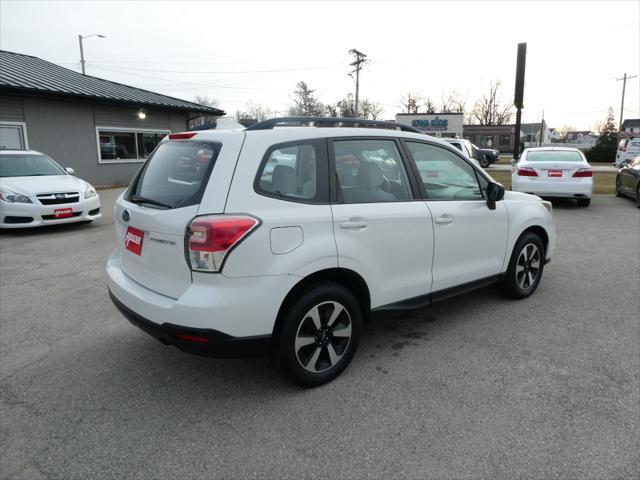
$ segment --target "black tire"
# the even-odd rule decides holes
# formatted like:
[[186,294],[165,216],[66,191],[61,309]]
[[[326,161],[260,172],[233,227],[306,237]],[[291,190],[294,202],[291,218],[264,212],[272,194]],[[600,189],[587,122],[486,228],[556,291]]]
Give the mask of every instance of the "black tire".
[[[518,240],[515,245],[512,253],[507,271],[499,286],[500,290],[509,297],[515,299],[522,299],[531,295],[537,288],[543,273],[545,257],[545,252],[544,245],[540,237],[536,234],[532,232],[525,232]],[[527,247],[525,257],[525,270],[522,269],[521,255]],[[538,255],[535,257],[535,252],[530,246],[534,246],[537,250]],[[538,268],[534,270],[535,261],[537,257],[537,261]],[[534,254],[533,259],[526,258],[531,254]],[[527,274],[532,273],[533,281]],[[526,277],[523,282],[523,272]],[[526,262],[528,262],[528,267],[527,269]]]
[[485,157],[483,157],[479,162],[480,166],[483,168],[488,168],[490,164],[489,160]]
[[640,209],[640,184],[636,186],[636,188],[635,203],[636,207]]
[[619,175],[616,179],[615,190],[615,195],[618,197],[622,197],[623,195],[620,188],[620,178]]
[[590,205],[591,199],[589,198],[581,198],[577,199],[577,205],[583,207],[587,207]]
[[[350,291],[337,284],[324,282],[315,285],[309,289],[294,302],[286,312],[277,342],[275,351],[280,369],[296,384],[308,388],[320,386],[336,378],[348,365],[354,356],[360,337],[362,321],[361,307],[356,298]],[[330,328],[327,324],[335,311],[340,312]],[[317,319],[321,324],[321,328],[317,329],[312,311],[317,312]],[[297,339],[301,343],[312,342],[296,349]],[[344,337],[348,329],[350,337]]]

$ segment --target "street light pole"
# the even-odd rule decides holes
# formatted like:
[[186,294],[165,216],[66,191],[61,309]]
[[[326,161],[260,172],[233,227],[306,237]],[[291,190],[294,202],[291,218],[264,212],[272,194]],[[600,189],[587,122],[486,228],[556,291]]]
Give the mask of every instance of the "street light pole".
[[83,39],[93,37],[95,36],[101,38],[105,38],[105,36],[100,34],[92,34],[90,35],[85,35],[87,36],[79,35],[78,34],[80,53],[80,62],[81,66],[82,74],[85,75],[85,63],[83,45]]

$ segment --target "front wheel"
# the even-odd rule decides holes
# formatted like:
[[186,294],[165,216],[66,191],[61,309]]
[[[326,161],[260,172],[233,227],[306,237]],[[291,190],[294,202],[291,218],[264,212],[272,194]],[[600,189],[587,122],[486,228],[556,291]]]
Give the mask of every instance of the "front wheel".
[[640,183],[636,188],[636,190],[635,203],[636,207],[640,209]]
[[543,242],[537,234],[529,232],[521,236],[514,247],[506,274],[499,285],[501,290],[508,296],[515,299],[522,299],[531,295],[536,289],[541,279],[544,267],[545,254]]
[[304,387],[316,387],[333,380],[346,368],[355,354],[361,331],[361,309],[357,300],[350,291],[339,285],[332,283],[322,283],[308,290],[285,312],[285,317],[277,347],[278,362],[284,373],[296,383]]
[[483,157],[479,162],[480,166],[483,168],[488,168],[490,164],[489,160],[485,157]]

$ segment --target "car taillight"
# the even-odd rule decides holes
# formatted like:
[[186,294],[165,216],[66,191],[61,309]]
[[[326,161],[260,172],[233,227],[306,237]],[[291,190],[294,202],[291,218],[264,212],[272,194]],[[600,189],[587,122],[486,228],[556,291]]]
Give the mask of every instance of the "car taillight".
[[236,246],[258,226],[260,222],[255,218],[247,216],[214,215],[210,216],[196,217],[189,226],[188,233],[188,250],[190,265],[193,271],[214,272],[219,272],[227,255]]
[[527,176],[536,177],[538,176],[536,172],[533,168],[527,167],[519,167],[517,171],[517,175],[520,176]]
[[169,135],[169,139],[173,140],[180,139],[189,139],[193,137],[198,133],[196,132],[184,132],[180,133],[174,133]]
[[579,168],[573,175],[573,177],[592,177],[592,169],[590,168]]

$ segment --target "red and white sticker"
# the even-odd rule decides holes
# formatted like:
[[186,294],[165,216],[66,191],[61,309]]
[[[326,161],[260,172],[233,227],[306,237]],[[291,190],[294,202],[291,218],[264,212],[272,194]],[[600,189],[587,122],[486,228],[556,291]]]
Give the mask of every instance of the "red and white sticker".
[[563,175],[563,171],[561,170],[548,170],[548,177],[562,177]]
[[54,217],[55,219],[72,217],[73,216],[73,212],[72,208],[63,208],[59,209],[54,209]]
[[143,244],[144,232],[133,227],[128,227],[126,232],[125,239],[125,248],[131,252],[139,256],[141,255],[142,248]]

